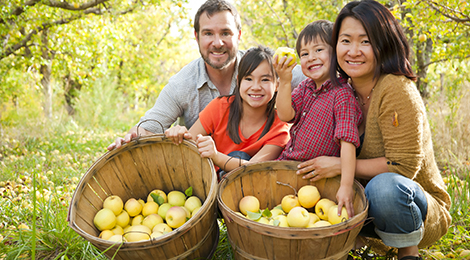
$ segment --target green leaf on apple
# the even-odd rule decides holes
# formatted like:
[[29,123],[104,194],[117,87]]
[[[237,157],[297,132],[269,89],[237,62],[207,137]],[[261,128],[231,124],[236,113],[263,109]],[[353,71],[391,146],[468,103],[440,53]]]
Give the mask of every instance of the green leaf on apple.
[[271,211],[267,208],[262,212],[262,216],[264,216],[268,218],[270,218],[272,215]]
[[273,222],[274,227],[275,226],[279,226],[280,225],[280,221],[277,219],[276,218]]
[[250,219],[255,221],[261,218],[262,214],[261,212],[255,212],[247,211],[247,217]]
[[153,200],[160,206],[164,203],[164,198],[161,196],[157,194],[153,193],[150,194]]
[[277,206],[273,208],[277,208],[282,210],[282,206],[281,205],[277,205]]
[[189,187],[189,188],[185,190],[185,193],[187,197],[188,197],[192,196],[193,192],[193,191],[192,187]]

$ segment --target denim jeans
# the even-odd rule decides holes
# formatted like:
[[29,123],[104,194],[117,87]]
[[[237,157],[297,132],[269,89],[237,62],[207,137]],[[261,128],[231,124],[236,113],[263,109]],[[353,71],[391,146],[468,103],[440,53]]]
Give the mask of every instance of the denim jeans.
[[[241,151],[233,151],[229,153],[228,156],[234,157],[234,158],[230,160],[240,160],[238,159],[246,160],[250,160],[251,158],[251,156],[245,152]],[[221,169],[219,169],[217,173],[218,173],[218,179],[219,181],[223,179],[221,178],[227,173]]]
[[418,245],[422,238],[424,231],[424,222],[427,212],[427,202],[425,194],[421,189],[414,181],[399,174],[393,173],[383,173],[372,178],[367,184],[365,188],[365,194],[369,202],[369,217],[374,218],[373,222],[364,226],[359,235],[379,238],[388,246],[400,248]]

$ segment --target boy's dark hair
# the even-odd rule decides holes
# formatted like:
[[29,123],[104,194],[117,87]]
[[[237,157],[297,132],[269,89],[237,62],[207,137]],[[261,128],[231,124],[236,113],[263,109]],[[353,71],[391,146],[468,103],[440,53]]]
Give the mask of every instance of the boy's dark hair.
[[367,34],[375,56],[377,66],[373,77],[377,78],[382,74],[386,74],[403,75],[412,80],[416,81],[416,75],[413,73],[411,64],[409,60],[410,48],[406,37],[400,25],[391,12],[384,6],[378,2],[371,0],[364,0],[351,2],[345,5],[338,15],[333,29],[331,46],[333,47],[331,58],[331,63],[330,76],[333,83],[339,85],[340,83],[338,79],[332,76],[338,71],[342,78],[350,78],[341,68],[338,63],[336,49],[340,29],[341,25],[345,18],[350,17],[359,20],[362,24]]
[[297,39],[296,46],[296,51],[300,58],[300,51],[302,44],[306,44],[310,42],[315,41],[319,38],[322,41],[330,45],[331,37],[333,29],[333,24],[331,21],[323,20],[319,20],[312,22],[305,27],[300,33]]
[[[228,134],[234,143],[239,144],[241,143],[241,139],[239,135],[239,125],[242,113],[243,113],[243,101],[240,94],[240,85],[243,78],[251,74],[263,61],[267,61],[272,70],[273,79],[277,79],[277,74],[273,66],[273,59],[274,51],[268,47],[258,46],[249,49],[241,59],[238,68],[237,84],[233,92],[234,100],[230,105],[227,129]],[[275,115],[275,104],[277,92],[276,92],[273,97],[268,103],[266,112],[267,116],[267,122],[260,136],[260,139],[269,131],[274,121]],[[231,95],[225,96],[228,100]]]
[[223,0],[208,0],[202,5],[200,7],[197,12],[195,16],[194,23],[194,28],[195,32],[199,34],[200,26],[200,16],[205,12],[208,17],[210,17],[216,13],[218,13],[224,11],[229,11],[234,17],[235,23],[237,27],[238,30],[241,30],[241,23],[239,14],[235,6],[230,3],[230,2]]

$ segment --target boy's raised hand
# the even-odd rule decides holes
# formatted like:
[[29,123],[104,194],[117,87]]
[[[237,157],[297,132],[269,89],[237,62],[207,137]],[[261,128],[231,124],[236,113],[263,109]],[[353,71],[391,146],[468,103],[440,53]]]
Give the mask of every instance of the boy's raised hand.
[[183,140],[183,138],[188,139],[192,139],[192,136],[185,126],[176,125],[170,128],[165,131],[165,136],[173,141],[173,143],[177,144],[181,144]]
[[284,56],[279,59],[278,55],[274,55],[274,63],[273,65],[280,79],[280,81],[284,82],[288,82],[290,83],[292,79],[292,71],[296,65],[295,61],[292,65],[289,66],[289,64],[293,59],[292,57]]

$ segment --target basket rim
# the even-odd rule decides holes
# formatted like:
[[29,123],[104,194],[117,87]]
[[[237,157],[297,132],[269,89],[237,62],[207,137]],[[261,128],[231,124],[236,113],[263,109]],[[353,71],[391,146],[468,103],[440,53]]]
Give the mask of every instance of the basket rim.
[[[297,170],[297,165],[301,162],[297,161],[267,161],[244,165],[243,165],[235,169],[225,176],[219,184],[217,196],[218,205],[222,212],[227,214],[227,222],[230,223],[234,222],[241,226],[261,234],[273,237],[291,239],[302,239],[323,236],[323,237],[334,236],[348,231],[362,225],[367,219],[369,203],[363,192],[361,198],[364,203],[364,207],[362,211],[344,222],[329,226],[312,228],[277,227],[256,222],[245,218],[237,214],[224,203],[221,196],[225,187],[229,184],[228,182],[237,178],[247,170],[247,168],[260,167],[264,165],[269,165],[271,169],[279,169],[282,165],[282,169]],[[363,186],[355,179],[355,186],[364,192]],[[330,179],[341,178],[339,176]],[[316,182],[312,182],[313,186]]]
[[[131,150],[136,146],[141,146],[150,145],[154,143],[163,141],[167,143],[174,143],[168,138],[166,138],[164,134],[154,134],[133,139],[128,143],[117,149],[114,149],[105,153],[94,162],[80,180],[71,199],[68,211],[67,220],[70,223],[67,225],[84,238],[91,242],[105,244],[109,247],[116,245],[120,245],[113,242],[101,239],[86,232],[77,225],[75,220],[77,212],[76,208],[76,204],[82,193],[84,187],[94,175],[94,172],[104,166],[103,162],[125,151]],[[188,231],[192,226],[191,224],[196,223],[205,217],[205,215],[211,213],[207,208],[217,200],[216,196],[218,191],[216,175],[214,165],[211,159],[207,158],[200,158],[203,160],[208,161],[213,177],[210,184],[210,189],[202,206],[203,210],[199,210],[194,217],[190,218],[186,223],[169,233],[153,239],[135,242],[124,242],[120,248],[121,251],[127,248],[132,248],[145,246],[146,248],[159,246],[174,239],[179,237]],[[184,139],[180,145],[184,145],[199,154],[196,143],[194,141]],[[101,167],[98,166],[102,163]]]

